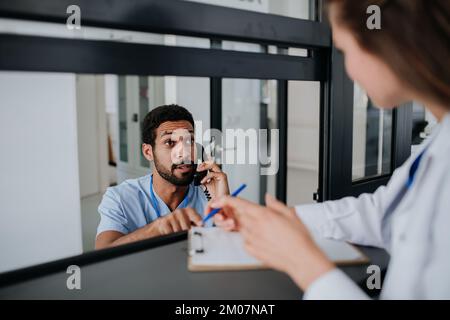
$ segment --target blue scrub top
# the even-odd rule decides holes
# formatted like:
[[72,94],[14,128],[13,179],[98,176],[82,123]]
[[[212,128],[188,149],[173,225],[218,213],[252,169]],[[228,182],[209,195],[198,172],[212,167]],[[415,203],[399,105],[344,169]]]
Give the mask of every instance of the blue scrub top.
[[[124,234],[128,234],[148,224],[157,219],[157,214],[155,208],[153,208],[150,193],[150,182],[151,174],[139,178],[127,180],[116,186],[107,189],[98,208],[101,218],[97,231],[97,235],[105,231],[117,231]],[[204,210],[208,201],[203,191],[200,186],[194,186],[193,183],[189,186],[188,196],[187,207],[194,208],[201,217],[204,217]],[[160,211],[162,217],[172,212],[155,191],[155,195]],[[206,226],[212,226],[212,218],[206,224]],[[184,203],[181,202],[179,207]]]

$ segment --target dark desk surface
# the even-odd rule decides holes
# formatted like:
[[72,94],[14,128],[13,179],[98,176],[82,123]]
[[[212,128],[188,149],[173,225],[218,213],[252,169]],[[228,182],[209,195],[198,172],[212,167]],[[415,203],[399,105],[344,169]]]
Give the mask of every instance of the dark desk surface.
[[[271,270],[215,272],[192,273],[187,270],[187,240],[178,242],[81,266],[81,290],[67,290],[66,283],[69,274],[63,271],[41,276],[0,288],[0,299],[301,299],[302,293],[287,275]],[[388,254],[384,250],[373,248],[365,248],[360,248],[371,260],[371,264],[379,265],[382,270],[386,268],[389,258]],[[364,284],[368,276],[366,272],[367,266],[359,266],[341,267],[357,284]]]

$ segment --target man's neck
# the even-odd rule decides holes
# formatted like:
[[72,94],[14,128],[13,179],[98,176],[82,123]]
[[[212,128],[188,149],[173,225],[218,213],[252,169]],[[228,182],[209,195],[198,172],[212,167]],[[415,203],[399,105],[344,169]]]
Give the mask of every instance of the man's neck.
[[154,169],[153,176],[153,188],[154,192],[158,194],[162,201],[168,206],[171,211],[174,211],[184,199],[188,190],[188,186],[177,186],[169,182],[160,176],[158,172]]

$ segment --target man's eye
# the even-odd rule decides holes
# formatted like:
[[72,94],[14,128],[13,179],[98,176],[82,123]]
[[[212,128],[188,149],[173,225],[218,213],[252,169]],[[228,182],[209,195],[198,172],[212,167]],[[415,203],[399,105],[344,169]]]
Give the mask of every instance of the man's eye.
[[170,140],[166,140],[165,143],[165,145],[169,146],[173,146],[174,145],[174,141]]

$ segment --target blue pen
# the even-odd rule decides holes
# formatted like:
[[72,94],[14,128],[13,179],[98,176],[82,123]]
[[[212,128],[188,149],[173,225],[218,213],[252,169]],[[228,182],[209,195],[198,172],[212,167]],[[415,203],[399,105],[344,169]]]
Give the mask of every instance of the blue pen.
[[[203,223],[205,223],[207,221],[221,210],[223,208],[215,208],[203,219]],[[236,197],[246,186],[246,184],[242,184],[240,187],[231,194],[232,197]]]

